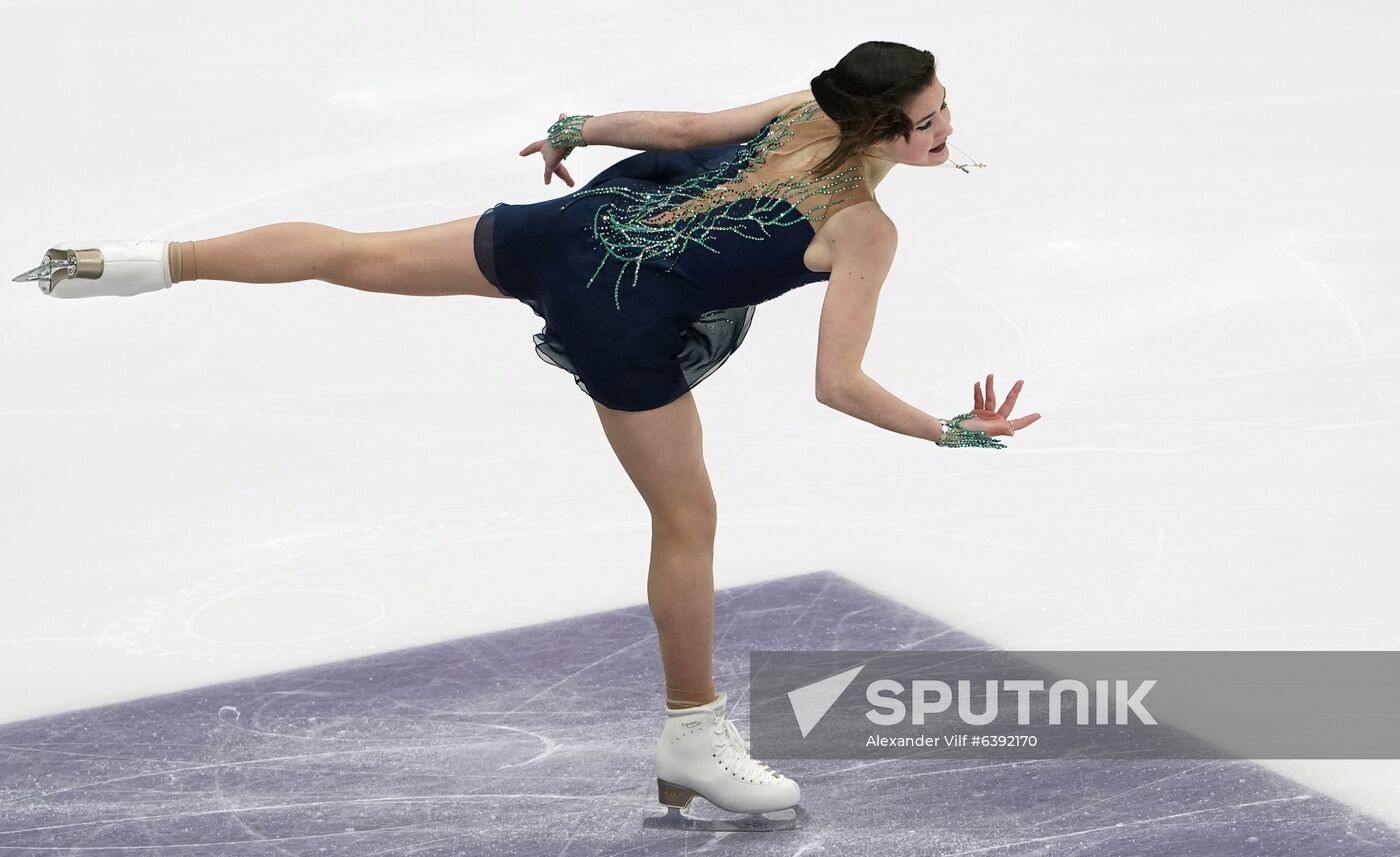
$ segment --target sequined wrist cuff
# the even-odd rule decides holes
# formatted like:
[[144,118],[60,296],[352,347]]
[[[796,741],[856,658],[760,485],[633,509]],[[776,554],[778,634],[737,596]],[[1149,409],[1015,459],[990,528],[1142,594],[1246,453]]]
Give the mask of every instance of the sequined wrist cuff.
[[557,148],[573,148],[587,145],[582,136],[583,123],[593,115],[575,115],[562,118],[551,125],[548,131],[548,140],[551,145]]
[[942,439],[934,443],[942,447],[972,447],[1006,449],[1005,444],[981,431],[966,430],[961,427],[961,420],[974,416],[971,412],[966,412],[948,420],[938,420],[943,429]]

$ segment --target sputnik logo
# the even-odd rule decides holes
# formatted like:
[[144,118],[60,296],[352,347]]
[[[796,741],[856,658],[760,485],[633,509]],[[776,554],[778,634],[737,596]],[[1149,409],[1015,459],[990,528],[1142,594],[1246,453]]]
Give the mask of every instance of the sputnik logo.
[[863,664],[852,669],[790,691],[788,697],[801,732],[802,737],[806,737],[825,715],[840,696],[864,668]]

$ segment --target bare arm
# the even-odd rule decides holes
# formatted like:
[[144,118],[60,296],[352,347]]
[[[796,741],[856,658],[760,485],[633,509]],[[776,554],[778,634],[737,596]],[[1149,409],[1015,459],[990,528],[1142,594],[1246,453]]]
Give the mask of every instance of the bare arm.
[[937,418],[925,413],[886,390],[863,372],[861,366],[873,327],[879,292],[893,261],[898,237],[893,223],[872,201],[854,206],[839,223],[835,222],[822,231],[831,244],[833,268],[821,311],[817,359],[816,398],[824,404],[849,415],[891,431],[936,442],[944,436]]
[[585,121],[581,134],[588,145],[604,145],[643,150],[677,150],[748,141],[770,121],[791,107],[811,97],[811,90],[801,90],[739,107],[709,113],[681,111],[629,111],[595,116]]
[[823,402],[830,407],[884,429],[938,443],[943,437],[942,428],[937,419],[899,398],[862,373],[859,379],[853,383],[852,387],[836,399]]
[[626,111],[593,116],[587,119],[582,126],[582,136],[587,145],[604,145],[641,150],[676,150],[688,148],[687,130],[690,113],[667,111]]
[[811,90],[801,90],[739,107],[708,113],[685,113],[686,135],[690,148],[747,142],[776,117],[812,97]]

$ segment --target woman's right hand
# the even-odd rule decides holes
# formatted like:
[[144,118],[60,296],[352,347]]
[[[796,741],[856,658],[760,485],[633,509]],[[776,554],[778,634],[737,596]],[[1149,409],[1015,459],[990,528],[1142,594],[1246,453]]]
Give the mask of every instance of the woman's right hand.
[[[556,148],[545,139],[534,142],[525,147],[519,154],[523,157],[538,152],[542,153],[545,163],[544,183],[548,185],[552,176],[557,173],[571,188],[575,184],[562,162],[574,147]],[[558,118],[563,119],[566,115],[561,112]]]
[[1023,384],[1023,380],[1018,380],[1013,386],[1004,403],[997,409],[993,383],[993,374],[989,374],[986,379],[986,397],[985,402],[979,382],[974,383],[973,417],[962,419],[960,425],[965,430],[985,432],[988,436],[1013,436],[1016,430],[1025,428],[1040,419],[1040,413],[1035,413],[1012,420],[1009,418]]

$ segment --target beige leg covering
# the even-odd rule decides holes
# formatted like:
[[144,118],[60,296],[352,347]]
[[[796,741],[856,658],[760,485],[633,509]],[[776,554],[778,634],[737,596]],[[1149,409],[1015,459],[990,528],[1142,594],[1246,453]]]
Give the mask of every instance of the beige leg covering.
[[171,242],[169,249],[169,259],[173,283],[198,279],[197,267],[195,259],[194,241],[188,242]]
[[713,686],[706,690],[689,690],[677,688],[667,684],[666,689],[667,708],[672,709],[688,708],[707,704],[718,698],[718,694],[714,692]]

